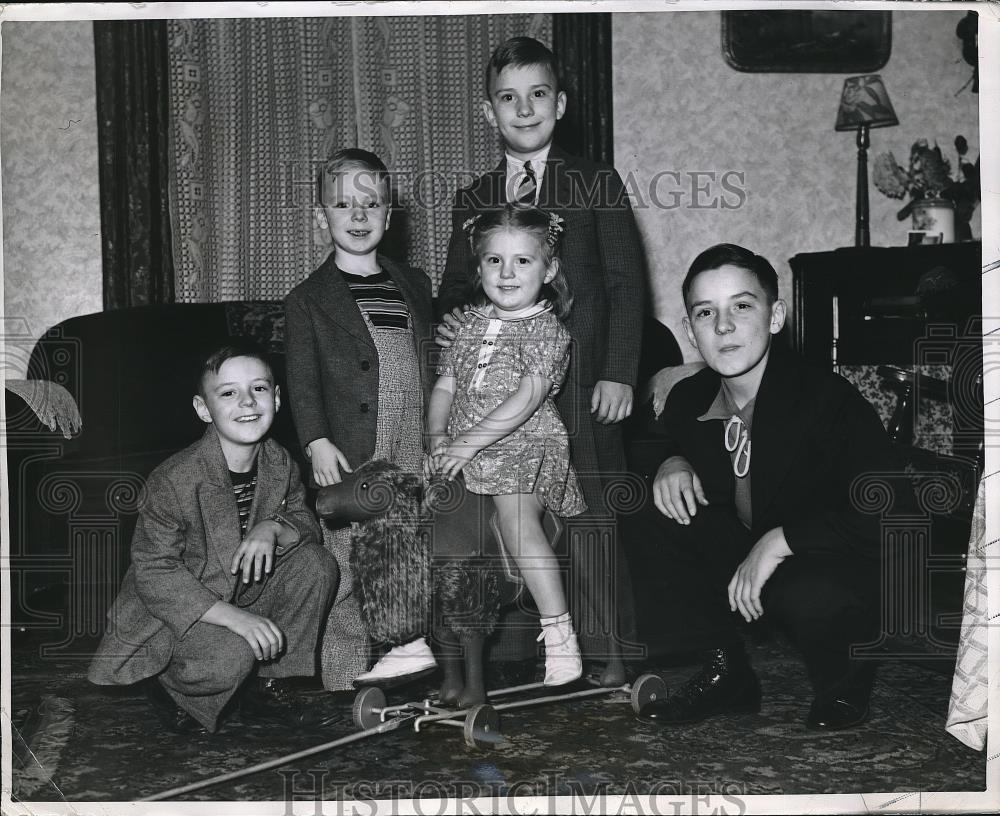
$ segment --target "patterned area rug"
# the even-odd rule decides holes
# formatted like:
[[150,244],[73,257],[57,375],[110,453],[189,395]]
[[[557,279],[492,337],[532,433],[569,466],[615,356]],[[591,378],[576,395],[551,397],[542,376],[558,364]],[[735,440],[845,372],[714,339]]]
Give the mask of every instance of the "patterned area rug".
[[[884,662],[873,696],[871,720],[857,729],[831,734],[810,733],[803,724],[810,700],[804,668],[780,641],[753,645],[752,658],[764,688],[765,704],[759,715],[717,718],[705,723],[669,729],[635,720],[629,701],[621,694],[505,712],[501,716],[502,743],[488,749],[466,747],[461,729],[430,723],[416,733],[407,723],[391,733],[374,736],[267,771],[181,796],[179,801],[234,800],[343,799],[553,795],[721,793],[726,795],[985,790],[985,757],[961,744],[943,730],[951,681],[948,659]],[[102,689],[86,682],[83,662],[39,659],[36,647],[15,652],[12,667],[12,711],[18,745],[32,747],[13,776],[16,796],[24,801],[129,801],[236,770],[356,733],[352,718],[353,694],[329,694],[311,683],[300,690],[304,705],[320,707],[329,725],[312,731],[227,722],[215,736],[179,737],[161,729],[138,689]],[[497,683],[526,682],[537,668],[507,663]],[[433,688],[431,684],[390,693],[390,703],[420,698]],[[671,688],[691,673],[690,667],[659,669]]]

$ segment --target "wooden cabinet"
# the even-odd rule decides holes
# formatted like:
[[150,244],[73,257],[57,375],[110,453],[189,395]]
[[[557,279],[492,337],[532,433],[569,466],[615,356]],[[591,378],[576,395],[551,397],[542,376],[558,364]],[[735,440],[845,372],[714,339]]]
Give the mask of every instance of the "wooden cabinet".
[[[944,452],[979,461],[983,434],[982,387],[982,335],[981,244],[976,242],[954,244],[883,248],[849,248],[797,255],[789,261],[793,272],[793,346],[811,363],[843,370],[873,367],[868,378],[872,389],[880,388],[903,396],[899,383],[878,375],[878,366],[891,365],[912,372],[914,391],[905,402],[916,413],[933,401],[947,407],[949,444]],[[914,427],[915,421],[892,421],[889,427]]]
[[[958,640],[966,552],[975,493],[983,461],[981,244],[973,243],[884,248],[847,248],[826,252],[799,254],[790,260],[793,276],[792,344],[810,363],[836,369],[854,383],[879,411],[898,443],[917,502],[917,512],[904,519],[887,519],[884,605],[884,638],[914,644],[915,653],[945,651]],[[897,521],[906,534],[895,544],[890,530]],[[940,433],[926,431],[936,424]],[[944,447],[930,443],[944,439]]]
[[827,252],[798,254],[790,260],[793,276],[793,345],[807,359],[819,365],[870,364],[893,364],[904,366],[919,364],[922,340],[949,338],[967,345],[971,338],[981,334],[981,243],[970,242],[912,247],[846,248]]

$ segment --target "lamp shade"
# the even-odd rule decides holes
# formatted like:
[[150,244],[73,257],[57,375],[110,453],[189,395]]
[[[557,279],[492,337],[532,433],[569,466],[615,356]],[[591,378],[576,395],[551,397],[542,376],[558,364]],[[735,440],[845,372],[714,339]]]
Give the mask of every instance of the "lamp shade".
[[836,121],[835,130],[840,131],[854,130],[861,125],[867,125],[872,128],[898,125],[898,120],[880,75],[873,74],[846,78]]

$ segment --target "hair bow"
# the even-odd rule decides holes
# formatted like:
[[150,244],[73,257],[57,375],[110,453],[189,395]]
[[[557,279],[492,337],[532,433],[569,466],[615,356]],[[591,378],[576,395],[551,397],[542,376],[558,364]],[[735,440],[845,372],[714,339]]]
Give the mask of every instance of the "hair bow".
[[550,213],[547,233],[547,241],[550,246],[555,246],[559,240],[564,230],[564,219],[554,213]]

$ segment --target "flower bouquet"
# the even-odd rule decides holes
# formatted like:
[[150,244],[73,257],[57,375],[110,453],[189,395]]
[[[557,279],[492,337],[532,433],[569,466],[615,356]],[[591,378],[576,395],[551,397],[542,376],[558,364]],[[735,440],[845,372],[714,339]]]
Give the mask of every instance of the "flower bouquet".
[[891,151],[877,156],[874,165],[874,184],[879,191],[892,198],[902,199],[908,194],[911,200],[897,212],[898,221],[909,217],[918,203],[935,199],[943,199],[953,203],[955,211],[956,237],[959,241],[971,239],[970,219],[980,199],[979,159],[973,164],[963,160],[969,148],[966,139],[959,134],[954,142],[959,170],[954,178],[951,174],[951,165],[936,143],[932,149],[924,138],[919,140],[911,146],[908,169],[904,170],[897,162]]

